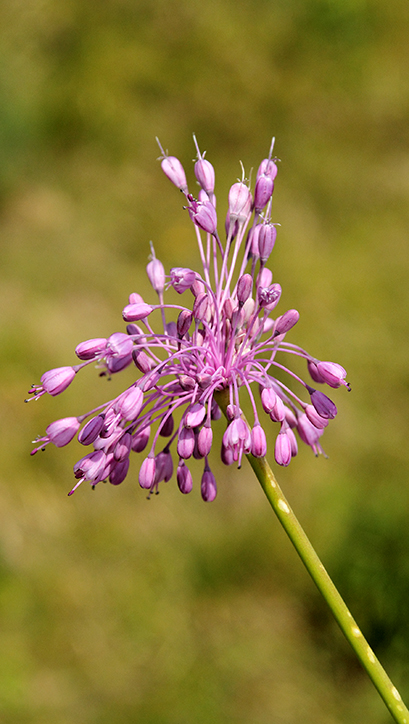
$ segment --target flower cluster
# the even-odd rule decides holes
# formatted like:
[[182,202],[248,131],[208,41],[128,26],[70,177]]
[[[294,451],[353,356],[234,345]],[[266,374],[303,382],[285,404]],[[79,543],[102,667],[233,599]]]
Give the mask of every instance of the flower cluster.
[[[286,467],[297,453],[297,436],[317,454],[322,452],[320,440],[324,430],[338,410],[330,398],[306,382],[277,359],[284,352],[305,359],[311,382],[336,388],[344,384],[349,390],[345,370],[337,363],[317,360],[302,348],[286,341],[286,335],[299,320],[299,313],[293,308],[277,316],[273,314],[280,300],[281,288],[266,265],[276,241],[276,227],[271,221],[271,206],[277,167],[273,154],[274,138],[268,156],[258,167],[253,197],[244,176],[230,188],[225,226],[226,241],[222,243],[217,228],[214,168],[200,150],[194,137],[197,153],[194,172],[200,188],[196,198],[189,192],[184,170],[179,160],[161,150],[161,165],[165,174],[185,196],[187,210],[195,230],[203,273],[182,267],[172,268],[168,277],[152,246],[147,274],[158,303],[148,303],[137,293],[132,293],[121,315],[127,324],[126,332],[117,332],[106,338],[90,339],[79,344],[75,351],[81,363],[47,371],[30,390],[31,399],[37,399],[46,393],[54,397],[64,391],[83,367],[96,363],[102,375],[113,375],[132,365],[140,372],[139,378],[117,397],[86,413],[53,421],[37,440],[32,455],[51,442],[58,447],[66,446],[76,435],[81,445],[93,447],[74,466],[75,485],[69,495],[85,480],[93,487],[103,480],[117,486],[126,478],[132,453],[147,451],[139,470],[140,487],[156,493],[160,482],[170,480],[177,457],[176,483],[183,494],[191,492],[193,481],[187,462],[192,457],[205,461],[200,493],[205,501],[214,500],[217,490],[216,481],[208,463],[213,440],[212,422],[221,417],[220,404],[227,415],[227,426],[222,439],[221,459],[227,466],[235,462],[240,466],[243,454],[264,457],[267,448],[266,435],[260,421],[253,388],[258,388],[261,407],[278,428],[274,452],[276,462]],[[273,374],[277,370],[284,372],[309,394],[307,403]],[[186,298],[186,306],[164,303],[164,292],[171,287]],[[240,396],[247,395],[252,409],[251,425],[243,416]],[[161,326],[158,332],[150,321],[157,315]]]

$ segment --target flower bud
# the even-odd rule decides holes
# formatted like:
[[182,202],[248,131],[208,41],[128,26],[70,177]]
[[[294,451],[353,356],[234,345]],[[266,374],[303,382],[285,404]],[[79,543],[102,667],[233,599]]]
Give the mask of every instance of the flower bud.
[[74,379],[76,372],[75,368],[66,366],[66,367],[55,368],[48,371],[43,374],[40,381],[43,389],[52,396],[55,396],[65,391]]
[[181,163],[176,157],[172,156],[163,155],[165,156],[161,162],[161,167],[164,173],[175,186],[180,189],[185,193],[187,193],[188,187],[187,188],[186,176],[183,167]]
[[155,480],[156,484],[163,481],[168,482],[171,478],[173,474],[173,463],[172,456],[169,450],[165,448],[165,449],[158,454],[155,459],[156,463]]
[[200,430],[197,437],[197,446],[200,457],[204,457],[209,454],[212,446],[213,434],[212,428],[210,426],[204,425]]
[[197,180],[206,193],[210,195],[214,192],[215,180],[215,173],[214,168],[210,162],[206,158],[200,157],[196,162],[194,168],[194,172]]
[[183,338],[188,332],[191,325],[193,318],[193,313],[189,310],[185,309],[180,312],[178,317],[177,324],[177,333],[180,338]]
[[142,303],[144,302],[143,298],[139,293],[135,293],[135,292],[130,294],[128,300],[129,300],[129,304],[133,304]]
[[203,292],[196,297],[193,307],[193,314],[195,321],[201,322],[205,319],[209,304],[209,298],[207,293]]
[[[163,265],[158,259],[154,256],[147,266],[146,269],[149,280],[155,292],[159,294],[163,292],[165,284],[165,273]],[[153,247],[152,245],[152,250],[154,255]]]
[[86,445],[92,444],[96,439],[101,432],[104,426],[104,415],[99,415],[89,420],[89,421],[80,432],[78,435],[78,440],[81,444]]
[[177,451],[179,456],[184,459],[188,459],[192,456],[195,444],[195,437],[194,432],[191,428],[183,427],[182,428],[179,434],[177,445]]
[[307,385],[307,389],[310,394],[312,404],[320,416],[327,419],[334,419],[337,413],[337,409],[335,405],[332,400],[323,393],[319,391],[315,390]]
[[143,401],[143,393],[141,389],[134,385],[122,394],[119,397],[116,404],[117,411],[121,414],[122,418],[130,421],[136,419],[142,407]]
[[281,316],[277,318],[275,323],[273,336],[276,337],[280,335],[284,334],[292,328],[298,321],[300,315],[296,309],[289,310]]
[[134,348],[132,353],[132,357],[135,365],[144,375],[156,366],[154,361],[147,355],[145,351]]
[[345,369],[340,365],[336,363],[330,362],[317,362],[317,369],[319,374],[326,383],[333,388],[337,388],[343,385],[347,386],[349,389],[349,386],[345,379],[347,374]]
[[129,469],[129,463],[130,465],[129,457],[127,457],[119,462],[114,463],[110,472],[109,477],[109,482],[114,485],[118,485],[122,483],[126,477]]
[[129,455],[131,448],[132,438],[131,433],[125,432],[120,439],[116,445],[114,451],[114,459],[119,462],[125,460]]
[[206,413],[206,407],[202,403],[198,402],[191,407],[186,413],[184,418],[184,422],[185,426],[189,428],[198,427],[202,423]]
[[132,322],[137,321],[144,319],[150,315],[153,310],[152,306],[143,302],[139,303],[133,304],[128,305],[123,309],[122,314],[124,321],[128,322]]
[[57,447],[62,447],[68,444],[73,439],[79,428],[80,423],[76,417],[69,417],[57,420],[48,425],[46,429],[46,433],[50,441]]
[[229,193],[229,219],[230,227],[236,220],[240,225],[245,222],[251,211],[252,200],[250,191],[247,185],[242,182],[237,182],[231,186]]
[[237,297],[240,305],[243,305],[250,296],[252,291],[253,281],[252,276],[247,273],[243,275],[238,279],[237,288]]
[[217,487],[215,478],[208,465],[206,465],[204,471],[201,481],[201,493],[202,499],[206,502],[212,502],[215,498],[217,494]]
[[127,334],[121,333],[114,333],[108,338],[107,343],[107,347],[111,354],[115,356],[120,357],[125,356],[131,354],[134,347],[133,341]]
[[133,451],[138,453],[143,451],[146,447],[150,437],[151,430],[150,426],[146,426],[144,429],[133,434],[132,438],[131,447]]
[[155,457],[151,453],[143,462],[140,469],[139,474],[139,483],[142,488],[147,489],[151,489],[154,483],[156,470],[156,464]]
[[254,200],[254,208],[256,212],[260,213],[266,205],[270,199],[272,195],[274,188],[274,183],[270,176],[265,174],[261,174],[257,179],[255,187]]
[[277,232],[275,227],[271,224],[262,224],[260,230],[258,237],[259,251],[260,259],[263,264],[267,261],[271,253],[275,243]]
[[288,466],[291,460],[292,455],[291,442],[289,437],[286,433],[286,430],[281,429],[276,439],[274,455],[277,463],[282,466]]
[[251,431],[251,452],[254,457],[265,457],[267,450],[267,445],[266,436],[264,430],[260,424],[256,423]]
[[107,344],[107,339],[103,338],[95,338],[83,342],[78,345],[75,350],[76,355],[82,360],[89,360],[94,358],[98,356],[103,352],[104,352]]
[[192,476],[183,459],[182,458],[179,462],[177,470],[177,481],[179,489],[183,494],[187,494],[191,492],[193,485]]
[[196,225],[204,231],[211,234],[215,234],[217,231],[217,215],[214,205],[209,201],[201,202],[195,200],[193,196],[189,193],[188,198],[190,204],[187,208],[190,217],[194,224]]

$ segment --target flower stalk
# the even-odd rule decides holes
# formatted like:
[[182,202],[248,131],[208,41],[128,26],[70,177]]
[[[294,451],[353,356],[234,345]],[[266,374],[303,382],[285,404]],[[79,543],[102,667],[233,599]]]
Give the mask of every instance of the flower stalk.
[[[326,570],[281,489],[269,464],[265,457],[256,457],[249,452],[247,458],[270,504],[307,570],[327,604],[343,633],[353,649],[358,659],[381,696],[395,721],[399,724],[409,724],[409,711],[405,705],[397,689],[390,679],[364,636]],[[223,391],[217,394],[217,402],[225,414],[228,402]]]

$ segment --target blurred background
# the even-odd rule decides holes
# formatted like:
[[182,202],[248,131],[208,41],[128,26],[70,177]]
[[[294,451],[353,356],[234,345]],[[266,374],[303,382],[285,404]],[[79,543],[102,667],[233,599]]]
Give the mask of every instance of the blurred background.
[[267,155],[272,134],[281,162],[274,195],[273,220],[281,224],[270,265],[283,288],[281,310],[296,307],[302,316],[290,338],[318,357],[345,365],[353,392],[340,389],[332,394],[340,413],[323,437],[328,459],[316,459],[304,445],[288,469],[276,471],[291,504],[356,618],[404,698],[409,699],[409,313],[408,197],[409,193],[409,4],[404,0],[212,0],[200,4],[192,0],[3,0],[0,4],[0,243],[2,464],[0,498],[0,711],[3,724],[131,724],[248,724],[388,724],[390,716],[338,630],[276,520],[246,462],[240,472],[211,460],[220,488],[214,504],[201,502],[198,473],[192,495],[182,496],[172,480],[149,503],[137,480],[139,461],[136,455],[123,486],[98,486],[94,494],[85,483],[69,500],[73,464],[84,452],[77,443],[30,458],[31,441],[54,419],[83,412],[133,381],[130,368],[109,384],[89,367],[63,396],[23,405],[29,387],[46,369],[75,363],[74,347],[82,340],[124,330],[120,313],[132,290],[154,299],[145,275],[150,239],[165,267],[198,264],[195,238],[178,192],[161,173],[155,137],[183,162],[193,187],[193,131],[215,167],[219,215],[224,220],[227,190],[240,174],[240,159],[248,172]]

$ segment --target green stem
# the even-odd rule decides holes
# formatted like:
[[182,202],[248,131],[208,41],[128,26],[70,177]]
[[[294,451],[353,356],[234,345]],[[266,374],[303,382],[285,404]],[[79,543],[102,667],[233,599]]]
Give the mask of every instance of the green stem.
[[[398,691],[391,681],[360,630],[335,586],[325,569],[284,495],[268,463],[265,458],[256,458],[250,453],[247,457],[273,509],[310,575],[327,603],[341,629],[389,710],[392,716],[398,724],[409,724],[409,712],[402,700]],[[227,404],[222,392],[218,396],[217,401],[224,411]]]
[[265,458],[256,458],[250,454],[247,457],[265,493],[279,520],[312,578],[328,605],[341,629],[389,710],[394,719],[399,724],[409,724],[409,712],[402,700],[398,691],[391,681],[360,630],[335,586],[325,569],[303,529],[282,492],[270,467]]

